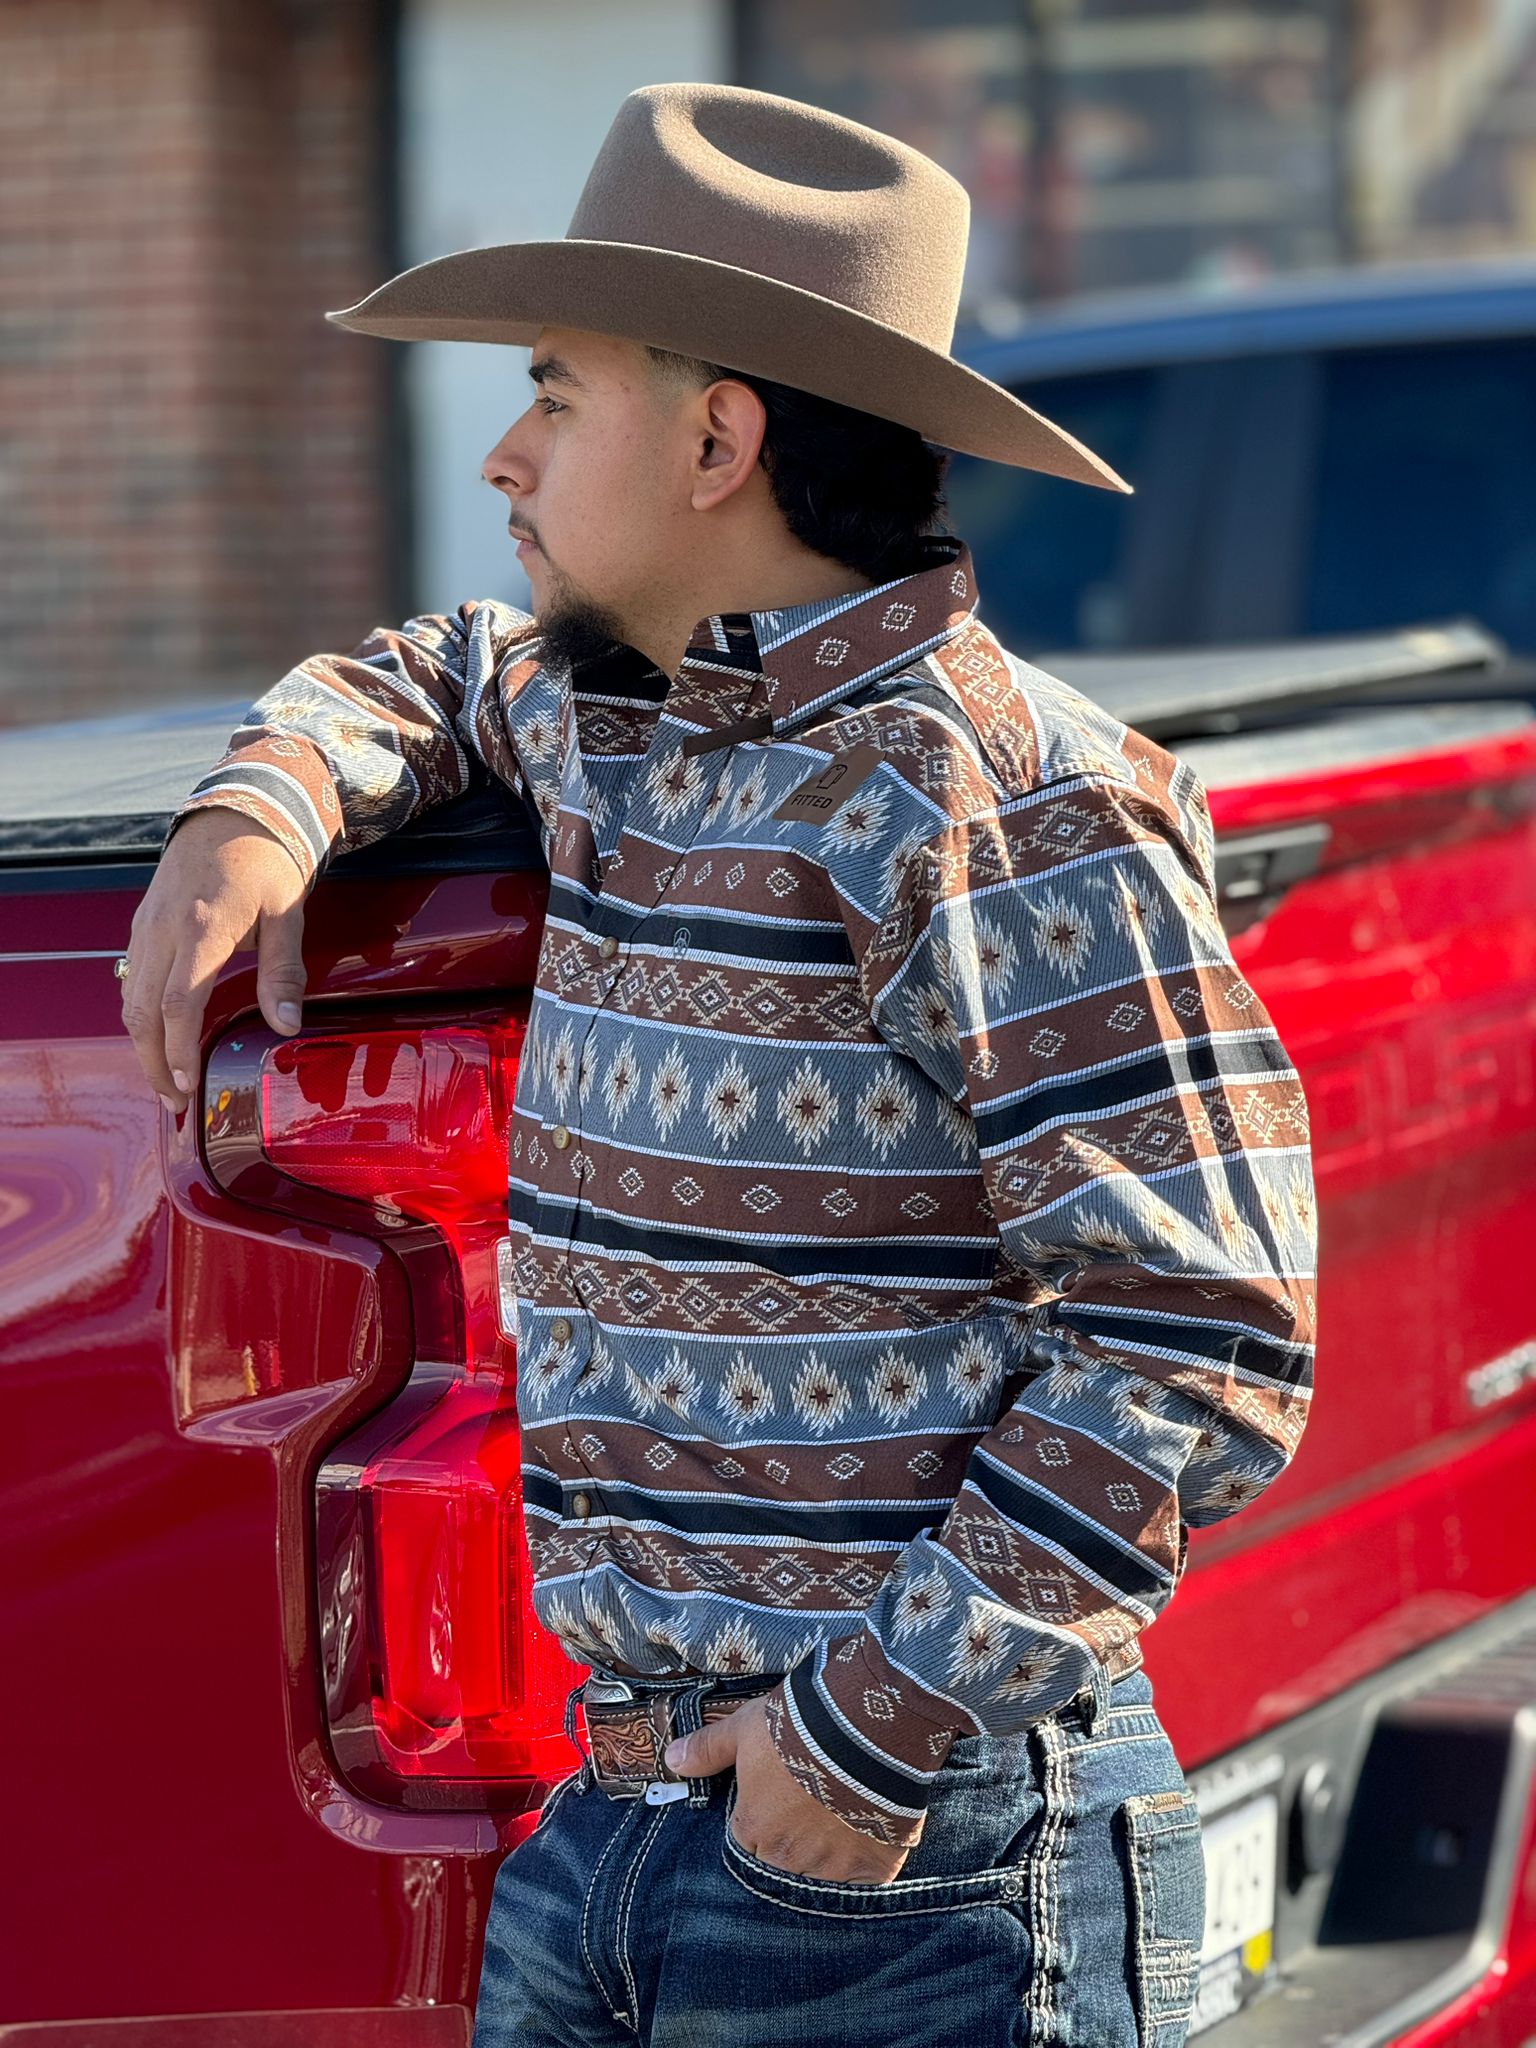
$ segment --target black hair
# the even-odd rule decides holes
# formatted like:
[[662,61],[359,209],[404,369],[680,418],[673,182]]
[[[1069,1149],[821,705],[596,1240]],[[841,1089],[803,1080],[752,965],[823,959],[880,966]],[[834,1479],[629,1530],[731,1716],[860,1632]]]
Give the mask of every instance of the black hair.
[[774,499],[791,533],[805,546],[880,583],[913,571],[921,537],[935,530],[946,503],[942,489],[950,453],[925,441],[917,430],[792,387],[727,367],[646,345],[646,353],[660,373],[701,388],[724,377],[745,383],[763,402],[768,417],[759,462],[767,474]]

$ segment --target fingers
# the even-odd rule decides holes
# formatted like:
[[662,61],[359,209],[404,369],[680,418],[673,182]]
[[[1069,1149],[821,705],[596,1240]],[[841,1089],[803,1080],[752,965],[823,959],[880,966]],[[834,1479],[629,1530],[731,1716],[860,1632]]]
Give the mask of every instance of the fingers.
[[132,922],[129,972],[123,984],[123,1020],[146,1076],[173,1114],[184,1109],[197,1089],[205,1017],[212,988],[233,953],[255,942],[258,952],[258,1004],[271,1028],[290,1034],[297,1029],[305,982],[302,954],[303,889],[292,857],[271,834],[235,812],[211,808],[175,835]]
[[236,949],[226,929],[201,921],[174,951],[152,942],[134,953],[125,986],[124,1019],[144,1071],[168,1109],[179,1115],[196,1093],[199,1078],[203,1024],[209,996],[221,970]]
[[164,1059],[172,1085],[172,1102],[178,1112],[194,1097],[198,1088],[204,1018],[209,997],[218,975],[235,949],[225,934],[209,931],[179,949],[166,977],[159,1001]]
[[302,955],[304,907],[302,899],[283,911],[262,915],[257,936],[257,1002],[264,1018],[271,1029],[290,1034],[301,1028],[302,1004],[307,984]]
[[147,938],[132,944],[130,970],[122,985],[122,1017],[143,1071],[167,1108],[175,1113],[185,1106],[184,1093],[172,1074],[167,1050],[162,998],[174,958],[174,951]]
[[745,1709],[738,1709],[735,1713],[706,1723],[692,1734],[670,1740],[663,1751],[663,1762],[680,1776],[685,1775],[700,1777],[715,1775],[736,1759],[739,1728],[734,1726]]

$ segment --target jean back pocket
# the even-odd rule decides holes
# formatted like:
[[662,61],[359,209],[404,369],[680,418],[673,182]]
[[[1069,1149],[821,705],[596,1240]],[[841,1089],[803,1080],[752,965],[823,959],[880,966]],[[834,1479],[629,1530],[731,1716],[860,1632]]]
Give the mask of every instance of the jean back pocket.
[[1205,1914],[1205,1874],[1198,1807],[1188,1788],[1129,1796],[1123,1803],[1133,1992],[1139,2048],[1184,2048],[1197,1987]]

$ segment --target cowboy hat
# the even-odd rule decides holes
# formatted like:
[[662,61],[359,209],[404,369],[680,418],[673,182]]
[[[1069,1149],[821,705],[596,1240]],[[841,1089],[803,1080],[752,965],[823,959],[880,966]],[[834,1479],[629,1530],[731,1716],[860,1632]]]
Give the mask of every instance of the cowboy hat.
[[925,154],[873,128],[789,98],[732,86],[677,82],[639,88],[624,99],[590,171],[565,238],[468,249],[417,264],[327,320],[352,331],[399,340],[437,339],[531,345],[544,326],[570,327],[633,340],[785,384],[911,427],[939,446],[1124,492],[1134,488],[1074,436],[950,355],[969,227],[969,197],[959,182]]

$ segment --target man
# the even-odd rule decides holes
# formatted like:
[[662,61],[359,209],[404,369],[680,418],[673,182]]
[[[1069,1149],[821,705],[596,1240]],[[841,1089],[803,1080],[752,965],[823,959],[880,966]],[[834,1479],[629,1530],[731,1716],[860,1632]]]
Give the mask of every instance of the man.
[[1168,2048],[1186,2035],[1204,1908],[1198,1817],[1153,1706],[1137,1638],[1174,1593],[1186,1536],[1253,1499],[1295,1454],[1312,1378],[1311,1186],[1302,1093],[1261,1003],[1234,966],[1215,908],[1209,814],[1193,774],[987,633],[964,540],[935,532],[946,447],[1129,490],[1096,455],[949,356],[968,217],[964,192],[926,157],[875,131],[763,93],[678,84],[637,91],[620,108],[565,241],[464,252],[410,270],[334,320],[365,333],[532,344],[536,397],[484,462],[528,567],[535,611],[475,602],[304,662],[262,699],[182,807],[134,927],[124,1009],[147,1072],[174,1111],[194,1098],[206,990],[235,947],[256,941],[260,1008],[274,1030],[298,1027],[302,900],[338,844],[364,845],[465,786],[471,752],[529,801],[551,869],[550,906],[508,1148],[525,1506],[539,1617],[594,1674],[582,1693],[590,1752],[496,1876],[476,2048],[648,2044],[1066,2042]]

